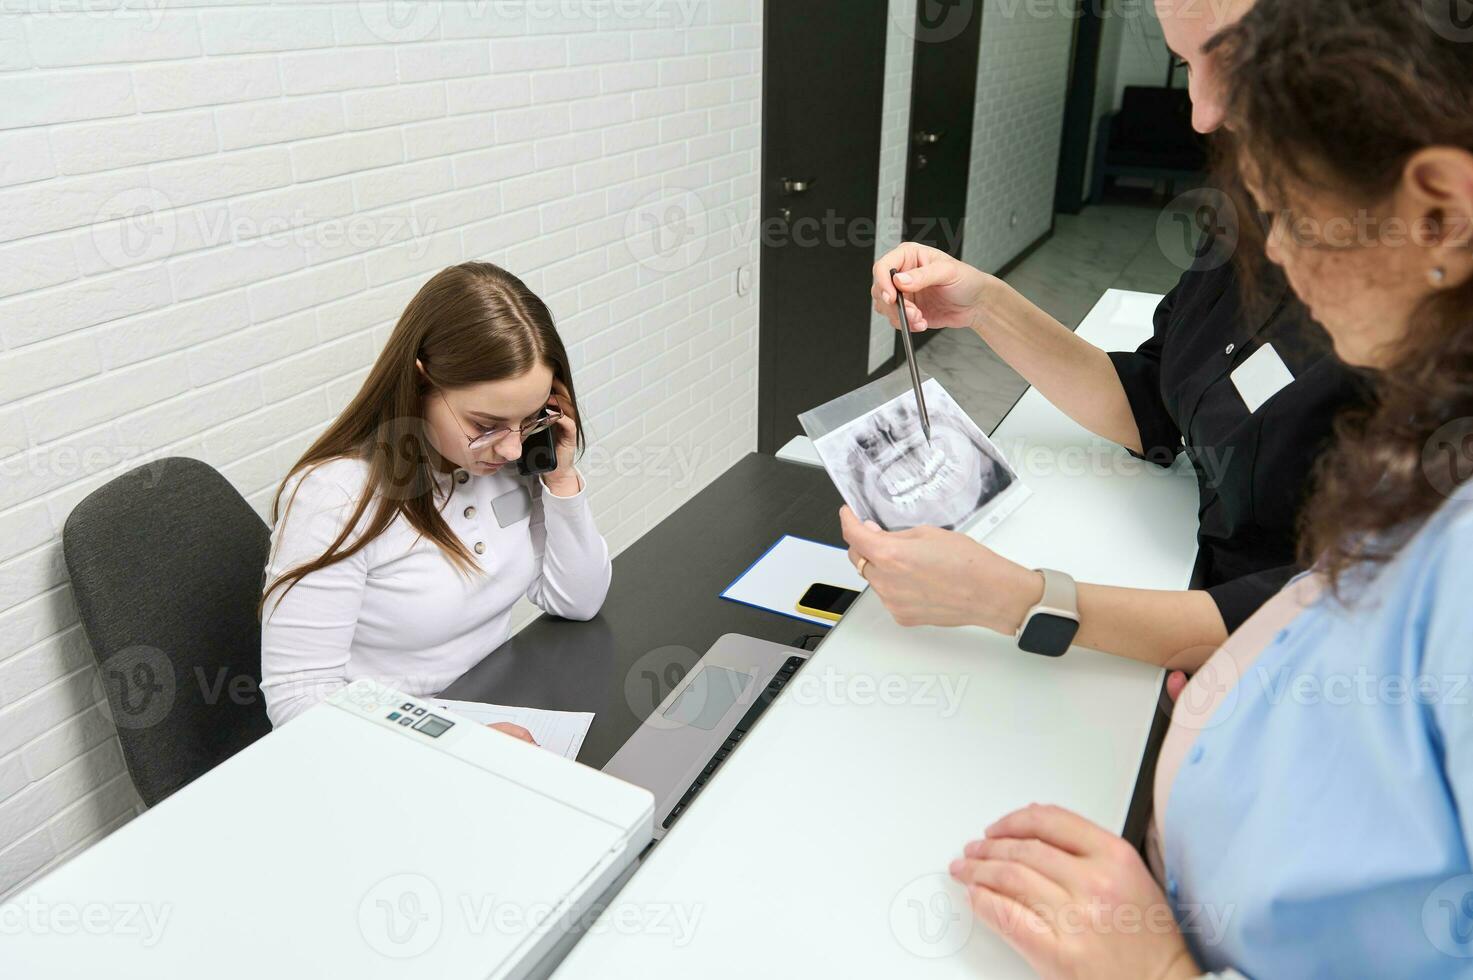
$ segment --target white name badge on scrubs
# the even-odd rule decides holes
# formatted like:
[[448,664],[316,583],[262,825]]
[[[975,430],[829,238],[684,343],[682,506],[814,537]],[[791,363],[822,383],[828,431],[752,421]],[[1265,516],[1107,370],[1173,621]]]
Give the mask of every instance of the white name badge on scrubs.
[[1294,377],[1271,344],[1264,344],[1251,355],[1231,373],[1231,379],[1251,414],[1256,412],[1267,400],[1294,381]]

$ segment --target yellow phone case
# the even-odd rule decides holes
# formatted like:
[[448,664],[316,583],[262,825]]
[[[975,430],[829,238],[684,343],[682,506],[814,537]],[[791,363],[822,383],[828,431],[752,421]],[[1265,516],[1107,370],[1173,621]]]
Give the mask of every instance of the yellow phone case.
[[801,602],[794,607],[800,612],[823,619],[835,622],[839,621],[842,614],[838,614],[825,610],[808,607],[801,604]]

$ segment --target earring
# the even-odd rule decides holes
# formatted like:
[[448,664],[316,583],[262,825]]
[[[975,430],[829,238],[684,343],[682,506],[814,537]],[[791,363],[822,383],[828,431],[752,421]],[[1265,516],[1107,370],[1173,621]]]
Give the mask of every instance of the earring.
[[1441,287],[1446,279],[1446,271],[1444,267],[1438,266],[1429,270],[1428,277],[1431,284],[1435,287]]

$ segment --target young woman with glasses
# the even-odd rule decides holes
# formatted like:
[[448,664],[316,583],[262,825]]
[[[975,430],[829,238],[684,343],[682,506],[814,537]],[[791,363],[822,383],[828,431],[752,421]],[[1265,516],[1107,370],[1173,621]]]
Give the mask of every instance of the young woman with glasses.
[[[410,302],[356,397],[290,470],[273,503],[273,540],[262,603],[262,689],[272,723],[280,725],[356,678],[369,677],[417,696],[441,690],[508,637],[513,606],[523,595],[548,613],[571,619],[591,619],[603,602],[612,573],[606,543],[596,529],[574,458],[583,438],[567,354],[546,305],[515,276],[489,263],[466,263],[435,274]],[[516,465],[528,436],[554,430],[557,468],[537,476],[521,476]],[[528,739],[518,726],[496,726]]]

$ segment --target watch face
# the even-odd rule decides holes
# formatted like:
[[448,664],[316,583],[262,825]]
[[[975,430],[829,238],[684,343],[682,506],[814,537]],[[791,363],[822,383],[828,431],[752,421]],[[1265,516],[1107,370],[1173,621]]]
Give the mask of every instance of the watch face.
[[1025,651],[1048,656],[1061,656],[1067,651],[1077,633],[1079,626],[1077,621],[1065,617],[1044,613],[1037,613],[1030,618],[1018,640],[1019,647]]

